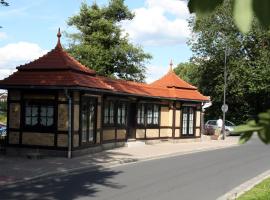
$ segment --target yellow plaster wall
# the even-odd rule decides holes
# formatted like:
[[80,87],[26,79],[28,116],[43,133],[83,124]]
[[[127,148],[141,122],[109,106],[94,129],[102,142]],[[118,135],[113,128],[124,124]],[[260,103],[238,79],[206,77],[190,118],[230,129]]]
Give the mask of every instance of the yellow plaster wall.
[[21,111],[21,107],[19,103],[10,103],[9,110],[9,127],[12,128],[20,128],[20,119]]
[[145,129],[136,129],[136,138],[140,139],[145,138]]
[[63,92],[59,92],[58,95],[58,100],[61,101],[67,101],[66,94]]
[[160,125],[163,126],[169,126],[169,108],[167,106],[165,107],[162,106],[161,109],[160,117],[161,117],[160,121]]
[[175,131],[175,137],[180,137],[180,133],[181,129],[180,128],[176,128]]
[[18,132],[14,132],[10,131],[9,134],[9,144],[19,144],[19,137],[20,133]]
[[57,145],[60,147],[67,147],[68,145],[68,134],[58,134],[57,137]]
[[149,138],[155,138],[159,137],[159,130],[157,129],[146,129],[146,137]]
[[61,131],[67,131],[68,129],[68,104],[58,104],[58,130]]
[[74,131],[79,131],[79,118],[80,120],[79,113],[80,115],[79,110],[79,105],[74,105],[74,118],[73,116],[74,124]]
[[201,126],[200,122],[201,123],[200,119],[201,121],[201,112],[200,111],[196,111],[196,127],[200,127]]
[[196,128],[195,133],[195,134],[198,138],[200,135],[200,128]]
[[73,147],[78,147],[79,145],[79,135],[78,134],[74,134],[73,137]]
[[100,142],[100,131],[97,131],[96,136],[96,143],[99,144]]
[[180,110],[176,110],[175,117],[175,125],[176,127],[180,127],[181,125],[181,111]]
[[80,93],[77,91],[75,91],[73,95],[74,95],[74,101],[79,101],[80,99]]
[[27,132],[23,132],[22,137],[22,144],[31,145],[51,146],[54,146],[54,134],[52,133],[43,133]]
[[117,139],[125,139],[126,137],[126,129],[118,129],[117,132]]
[[115,138],[115,129],[112,129],[108,130],[103,130],[103,139],[104,141],[109,140],[114,140]]
[[172,129],[160,129],[160,137],[172,137]]

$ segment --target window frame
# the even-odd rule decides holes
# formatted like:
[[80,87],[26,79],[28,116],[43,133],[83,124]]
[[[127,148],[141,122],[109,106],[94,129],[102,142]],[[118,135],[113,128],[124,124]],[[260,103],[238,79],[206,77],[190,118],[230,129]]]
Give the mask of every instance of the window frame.
[[[106,100],[104,101],[103,112],[103,125],[107,127],[111,127],[115,126],[115,114],[116,116],[115,111],[116,111],[115,108],[115,101],[110,100]],[[109,105],[108,110],[108,120],[109,121],[105,122],[106,115],[105,114],[106,104]],[[110,120],[112,117],[112,123]],[[112,110],[111,108],[112,105]],[[112,115],[111,113],[112,111]]]
[[[80,125],[79,132],[79,142],[80,146],[87,146],[96,144],[97,132],[97,118],[98,112],[97,114],[98,107],[97,109],[98,104],[98,100],[96,97],[90,96],[83,96],[82,94],[80,104],[80,112],[79,127]],[[89,107],[91,105],[92,105],[94,109],[93,118],[93,139],[91,140],[89,140],[90,136],[89,125],[90,124],[89,117],[89,112],[90,114]],[[83,118],[83,114],[85,114],[86,118],[86,141],[83,141]],[[87,110],[83,111],[83,104],[85,103]]]
[[[116,119],[115,119],[117,127],[126,127],[127,125],[127,112],[128,112],[127,108],[128,106],[126,102],[122,101],[119,102],[115,104],[116,110]],[[122,123],[123,119],[123,112],[124,114],[124,123]],[[120,109],[120,115],[119,117],[119,107]],[[120,118],[120,124],[118,120],[119,118],[120,117]]]
[[[140,127],[145,127],[146,123],[146,119],[145,115],[146,117],[146,111],[145,113],[146,109],[146,104],[142,103],[138,103],[140,104],[137,104],[136,115],[136,125]],[[143,123],[138,123],[138,117],[140,119],[139,121]],[[139,110],[140,108],[140,116],[138,116]]]
[[[181,137],[194,137],[195,135],[196,129],[195,125],[196,127],[196,107],[190,106],[184,106],[180,109],[182,110],[181,115]],[[184,122],[183,118],[184,116],[184,109],[187,109],[187,121],[186,134],[183,134]],[[190,127],[190,113],[191,115],[190,111],[192,110],[193,114],[193,121],[192,119],[193,124],[192,125],[193,129],[192,134],[189,133]]]
[[[33,132],[55,132],[57,123],[57,114],[56,105],[54,100],[34,100],[28,99],[21,102],[23,103],[22,108],[22,124],[23,130]],[[26,116],[26,110],[28,105],[37,106],[37,124],[35,125],[30,125],[26,124],[26,118],[28,117],[32,117],[30,118],[34,117],[30,115]],[[41,116],[41,108],[44,107],[52,107],[53,111],[53,115],[51,116]],[[45,126],[41,124],[41,117],[52,118],[52,125],[48,126]]]
[[[136,123],[138,127],[152,128],[156,128],[160,126],[160,104],[141,103],[140,103],[139,106],[137,106]],[[144,123],[139,124],[138,121],[138,107],[144,105],[144,112],[143,121]],[[149,118],[148,114],[148,110],[150,107],[151,113],[151,123],[148,123]],[[157,116],[155,116],[155,106],[157,109]],[[154,121],[157,121],[157,124],[154,123]]]
[[[103,126],[106,127],[115,127],[126,128],[128,123],[127,124],[128,118],[128,102],[123,100],[104,100],[103,115]],[[122,107],[124,104],[125,112],[124,111],[125,115],[124,123],[118,123],[118,113],[120,104]],[[105,122],[105,114],[106,104],[109,104],[109,114],[108,116],[110,120],[111,116],[113,120],[112,123],[109,123]],[[121,121],[123,120],[122,115],[123,114],[122,111],[124,110],[121,110],[121,117],[120,115]],[[110,115],[111,111],[113,111],[113,114]],[[113,105],[112,107],[111,109],[111,105]]]

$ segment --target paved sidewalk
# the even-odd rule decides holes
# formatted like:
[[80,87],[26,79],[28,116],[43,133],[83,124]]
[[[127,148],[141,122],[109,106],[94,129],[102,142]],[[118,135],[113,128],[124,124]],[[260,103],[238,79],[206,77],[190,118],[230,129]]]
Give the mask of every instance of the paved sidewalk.
[[207,141],[183,143],[162,142],[160,143],[129,147],[124,147],[115,149],[73,158],[73,159],[51,157],[38,160],[33,160],[21,157],[14,157],[0,156],[0,185],[4,185],[44,177],[51,175],[70,173],[79,170],[95,168],[101,168],[112,167],[121,164],[153,159],[196,152],[231,147],[237,145],[238,141],[238,137],[228,137],[225,142],[221,140],[217,141]]

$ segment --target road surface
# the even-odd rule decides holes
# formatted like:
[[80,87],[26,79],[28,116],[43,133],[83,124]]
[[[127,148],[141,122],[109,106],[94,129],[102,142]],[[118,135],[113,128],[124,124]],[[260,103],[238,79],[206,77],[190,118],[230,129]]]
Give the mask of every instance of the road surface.
[[178,156],[142,162],[120,166],[112,168],[103,168],[97,165],[95,170],[87,171],[87,170],[59,177],[48,178],[37,181],[0,188],[0,199],[4,200],[8,199],[13,200],[28,200],[32,199],[43,200],[66,200],[77,199],[84,200],[88,199],[121,200],[171,200],[175,199],[180,200],[209,200],[216,199],[220,196],[246,181],[270,169],[270,146],[266,146],[256,139],[252,139],[249,143],[242,146]]

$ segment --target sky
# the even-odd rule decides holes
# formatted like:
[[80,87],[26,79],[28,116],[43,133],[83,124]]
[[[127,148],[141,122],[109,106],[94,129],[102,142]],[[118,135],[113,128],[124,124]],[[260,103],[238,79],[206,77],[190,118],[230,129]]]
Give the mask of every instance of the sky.
[[[6,0],[11,5],[7,7],[0,6],[0,26],[3,26],[0,30],[0,80],[6,77],[15,71],[15,67],[36,59],[55,47],[57,40],[56,36],[58,27],[60,27],[61,31],[72,32],[75,28],[69,27],[66,23],[69,17],[78,14],[81,3],[85,1],[90,5],[94,0]],[[188,12],[186,0],[126,0],[125,3],[135,14],[135,18],[131,21],[125,21],[121,24],[123,31],[129,34],[131,42],[142,47],[146,53],[150,53],[153,57],[147,65],[147,77],[146,81],[149,83],[159,78],[166,73],[171,59],[176,67],[178,63],[188,61],[192,54],[191,50],[186,43],[191,34],[189,29],[187,20],[190,16]],[[95,0],[99,5],[106,5],[109,0]],[[63,35],[61,39],[63,46],[67,45],[67,40]]]

